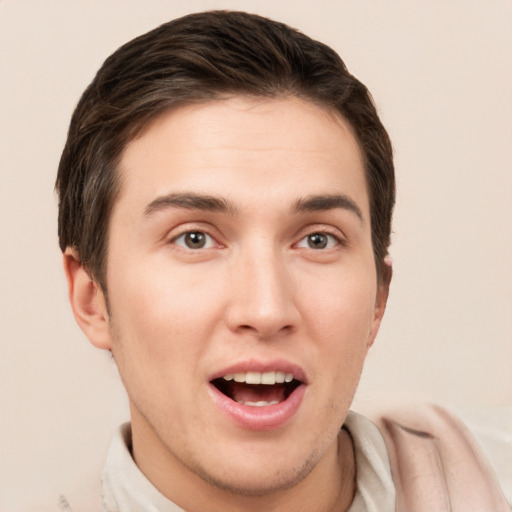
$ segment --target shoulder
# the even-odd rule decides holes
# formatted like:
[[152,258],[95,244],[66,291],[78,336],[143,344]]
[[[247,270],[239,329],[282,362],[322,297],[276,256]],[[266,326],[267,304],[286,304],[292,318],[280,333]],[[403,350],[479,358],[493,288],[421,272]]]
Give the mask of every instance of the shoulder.
[[470,512],[480,510],[506,511],[510,510],[495,472],[484,450],[471,431],[454,413],[435,405],[405,407],[381,414],[376,418],[376,422],[383,437],[387,450],[396,491],[396,501],[397,511],[406,510],[425,511],[436,510],[441,512],[447,510]]

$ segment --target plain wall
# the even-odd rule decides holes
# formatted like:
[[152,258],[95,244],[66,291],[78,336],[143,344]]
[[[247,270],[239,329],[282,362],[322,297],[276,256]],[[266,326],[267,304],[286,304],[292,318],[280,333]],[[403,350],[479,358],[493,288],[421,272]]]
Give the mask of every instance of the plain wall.
[[67,300],[67,293],[56,236],[56,201],[52,189],[73,105],[105,58],[122,43],[174,17],[194,11],[215,8],[238,8],[277,18],[336,48],[351,71],[369,86],[395,146],[398,196],[391,252],[395,269],[387,315],[369,358],[353,408],[364,413],[398,400],[429,401],[465,408],[490,408],[512,404],[512,4],[509,0],[353,1],[141,1],[0,0],[0,181],[1,234],[0,461],[0,512],[56,511],[59,494],[66,495],[75,512],[99,509],[94,499],[107,446],[115,427],[128,418],[127,402],[115,368],[107,354],[92,347],[75,324]]

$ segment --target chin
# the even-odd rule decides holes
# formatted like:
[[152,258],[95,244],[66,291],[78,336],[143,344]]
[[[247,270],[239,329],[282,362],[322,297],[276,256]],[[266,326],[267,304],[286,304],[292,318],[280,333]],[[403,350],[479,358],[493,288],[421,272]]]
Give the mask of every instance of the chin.
[[308,475],[312,468],[302,468],[299,470],[292,468],[286,468],[285,470],[276,472],[270,475],[255,475],[254,473],[249,475],[242,475],[238,474],[235,479],[232,475],[224,477],[217,475],[213,476],[204,474],[200,476],[211,485],[235,495],[252,496],[259,496],[273,494],[293,487],[302,481]]
[[198,476],[212,486],[235,495],[252,496],[259,496],[273,494],[293,487],[300,483],[314,468],[319,460],[318,454],[314,453],[305,460],[300,461],[288,459],[281,464],[272,463],[260,464],[256,461],[251,462],[246,459],[237,464],[232,464],[221,473],[218,467],[208,470],[201,467],[189,468]]

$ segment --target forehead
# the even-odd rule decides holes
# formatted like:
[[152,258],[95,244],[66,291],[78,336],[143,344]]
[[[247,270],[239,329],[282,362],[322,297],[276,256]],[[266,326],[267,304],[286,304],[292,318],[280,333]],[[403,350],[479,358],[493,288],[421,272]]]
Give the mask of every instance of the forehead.
[[269,201],[273,195],[282,200],[293,193],[301,196],[317,193],[329,194],[337,192],[357,196],[363,210],[367,208],[367,198],[363,159],[358,143],[348,122],[335,112],[297,98],[276,99],[245,97],[236,97],[200,104],[188,105],[164,113],[151,122],[141,134],[127,145],[121,159],[119,169],[123,181],[118,202],[141,203],[159,195],[183,191],[196,191],[225,196],[234,195],[237,201],[250,201],[265,195]]

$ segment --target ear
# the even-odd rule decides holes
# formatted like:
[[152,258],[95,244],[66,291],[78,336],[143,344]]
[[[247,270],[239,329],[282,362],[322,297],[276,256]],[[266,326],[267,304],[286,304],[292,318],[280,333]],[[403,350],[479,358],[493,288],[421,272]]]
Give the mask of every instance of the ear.
[[70,303],[77,323],[93,345],[99,348],[109,350],[111,347],[111,342],[109,326],[109,319],[104,295],[99,285],[91,277],[82,264],[75,249],[68,247],[63,255],[63,265],[68,284],[68,294]]
[[372,321],[370,332],[367,343],[367,349],[369,349],[373,344],[379,330],[381,322],[385,312],[393,271],[392,264],[392,260],[390,256],[386,256],[384,259],[384,267],[383,274],[378,284],[378,287],[374,312],[374,317]]

